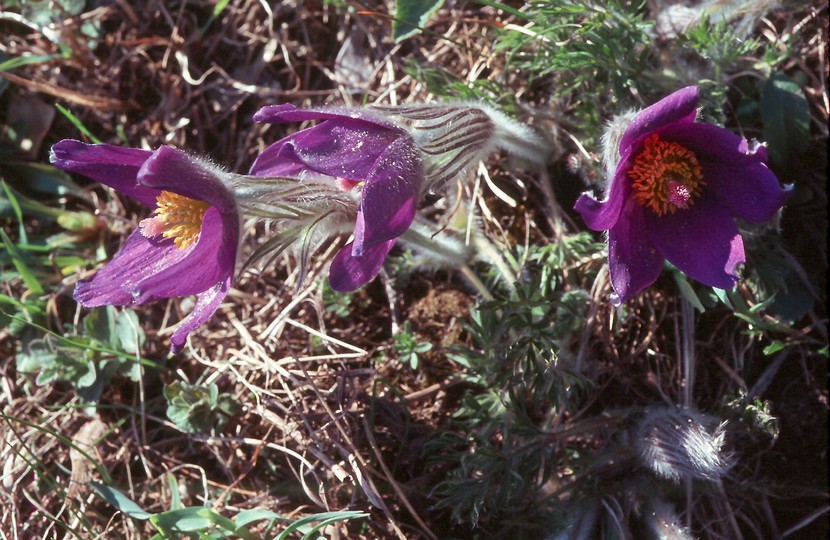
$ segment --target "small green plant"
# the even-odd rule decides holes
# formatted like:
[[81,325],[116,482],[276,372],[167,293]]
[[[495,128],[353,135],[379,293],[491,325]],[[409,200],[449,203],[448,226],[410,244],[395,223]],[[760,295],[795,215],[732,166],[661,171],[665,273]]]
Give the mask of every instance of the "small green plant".
[[231,418],[241,410],[239,402],[231,394],[220,393],[216,384],[212,383],[205,386],[197,385],[190,385],[184,382],[177,381],[165,386],[164,395],[167,401],[167,415],[182,431],[193,433],[208,431],[212,429],[220,430]]
[[150,513],[116,489],[97,482],[89,482],[97,494],[117,509],[132,518],[141,521],[148,521],[158,532],[151,540],[177,539],[182,537],[199,538],[205,540],[217,540],[225,538],[241,538],[247,540],[258,538],[249,528],[252,523],[265,520],[269,521],[268,531],[273,532],[273,528],[277,522],[291,522],[281,532],[271,537],[267,532],[265,537],[284,540],[294,533],[302,534],[303,539],[318,538],[314,535],[327,526],[338,522],[367,517],[365,513],[353,511],[329,512],[311,515],[297,520],[287,518],[266,509],[253,509],[239,511],[232,519],[224,516],[210,506],[184,507],[179,497],[178,485],[173,475],[168,475],[168,481],[172,498],[169,510],[157,513]]
[[395,341],[392,347],[396,352],[401,363],[409,365],[411,369],[416,370],[419,365],[419,354],[423,354],[432,350],[432,344],[428,342],[420,341],[416,333],[413,332],[409,321],[405,321],[399,333],[393,337]]
[[352,302],[354,295],[350,293],[342,293],[332,290],[327,280],[321,280],[322,297],[326,312],[341,318],[349,317]]
[[587,296],[581,289],[561,292],[561,266],[571,263],[581,255],[580,250],[550,248],[527,257],[535,262],[527,269],[525,282],[517,284],[515,296],[482,303],[473,311],[468,330],[474,341],[474,348],[455,347],[449,357],[465,368],[462,376],[477,389],[467,393],[454,417],[451,430],[444,431],[428,444],[428,455],[436,456],[435,465],[447,468],[446,476],[433,490],[437,509],[449,510],[452,520],[482,527],[497,537],[518,526],[532,536],[553,528],[556,518],[550,507],[541,503],[542,490],[554,472],[555,464],[565,458],[562,449],[552,443],[547,433],[558,416],[572,413],[577,410],[590,384],[587,379],[559,364],[558,357],[569,336],[580,328]]
[[395,5],[395,17],[392,24],[393,30],[393,36],[396,42],[400,42],[416,34],[425,26],[429,19],[443,4],[443,0],[396,0]]
[[581,130],[591,137],[596,136],[603,121],[603,107],[617,100],[626,100],[630,89],[653,81],[644,76],[655,64],[650,33],[653,23],[645,19],[644,3],[620,1],[575,3],[561,0],[547,0],[530,4],[529,8],[515,15],[525,19],[521,27],[509,26],[499,33],[495,48],[506,55],[508,67],[526,72],[531,80],[552,80],[544,87],[553,91],[551,97],[567,103],[571,114],[579,120]]
[[116,374],[124,375],[135,381],[139,381],[141,364],[136,356],[144,345],[145,337],[134,311],[128,309],[118,310],[111,306],[95,309],[83,319],[82,329],[83,335],[68,338],[49,333],[28,343],[26,347],[16,355],[17,370],[21,373],[36,374],[35,383],[40,386],[59,381],[69,382],[74,388],[77,394],[89,403],[97,402],[106,386]]

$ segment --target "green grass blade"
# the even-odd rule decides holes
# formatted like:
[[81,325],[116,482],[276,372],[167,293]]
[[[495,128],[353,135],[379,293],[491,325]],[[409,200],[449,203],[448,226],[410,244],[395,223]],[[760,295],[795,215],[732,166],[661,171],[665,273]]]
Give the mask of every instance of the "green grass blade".
[[11,241],[5,232],[0,229],[0,236],[10,256],[15,267],[29,290],[36,295],[42,295],[44,291],[42,286],[37,278],[24,262],[18,249]]
[[89,484],[100,496],[113,506],[127,515],[135,519],[142,520],[147,520],[154,515],[143,509],[136,503],[120,492],[115,489],[95,481],[90,481]]
[[38,55],[24,56],[12,58],[1,63],[0,64],[0,72],[9,71],[26,65],[44,63],[57,59],[64,58],[65,54],[50,54],[48,55]]
[[5,180],[0,180],[5,194],[10,205],[18,221],[19,231],[19,235],[22,243],[28,243],[28,239],[25,230],[22,212],[19,202],[12,192]]
[[87,137],[96,144],[100,144],[103,142],[96,137],[84,126],[80,120],[76,117],[66,108],[57,103],[56,102],[55,106],[81,133]]

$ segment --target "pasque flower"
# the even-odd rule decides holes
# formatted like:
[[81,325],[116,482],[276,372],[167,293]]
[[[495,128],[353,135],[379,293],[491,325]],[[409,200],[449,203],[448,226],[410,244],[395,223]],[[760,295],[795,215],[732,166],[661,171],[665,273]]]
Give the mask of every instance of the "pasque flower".
[[332,262],[329,279],[332,289],[339,291],[353,291],[363,286],[377,274],[398,237],[408,229],[414,219],[423,180],[422,164],[412,138],[406,130],[365,109],[336,108],[301,110],[289,104],[264,107],[253,117],[258,122],[281,123],[323,120],[316,125],[297,132],[267,147],[257,158],[250,171],[252,175],[263,177],[295,177],[299,182],[308,181],[320,182],[321,176],[342,190],[355,194],[354,217],[354,239],[340,250]]
[[176,353],[182,348],[189,333],[209,319],[227,294],[233,279],[239,241],[240,219],[237,203],[228,181],[232,176],[207,162],[165,146],[153,151],[105,145],[91,145],[73,140],[63,140],[52,147],[51,162],[64,170],[79,173],[117,190],[153,209],[152,215],[142,221],[111,261],[90,278],[77,283],[74,298],[85,307],[108,305],[138,305],[173,297],[197,295],[196,306],[171,336],[171,350]]
[[[462,102],[373,107],[357,109],[340,107],[300,110],[289,104],[264,107],[253,117],[258,122],[281,123],[321,120],[318,124],[295,133],[267,147],[253,164],[250,174],[261,177],[293,177],[303,184],[315,183],[318,194],[326,190],[321,181],[352,194],[353,225],[343,223],[343,213],[349,211],[349,205],[329,190],[327,195],[338,212],[330,211],[324,217],[302,216],[319,229],[328,229],[328,235],[346,225],[353,228],[354,240],[339,251],[331,265],[329,280],[333,290],[352,291],[364,285],[377,274],[397,239],[406,233],[413,222],[419,202],[426,192],[435,192],[497,148],[502,148],[532,161],[543,163],[547,155],[547,145],[528,128],[511,120],[497,110],[482,104]],[[291,205],[308,207],[309,198],[295,198]]]
[[618,160],[608,187],[606,200],[600,202],[584,193],[574,205],[592,230],[608,231],[609,270],[615,294],[612,299],[616,303],[624,302],[654,283],[666,259],[690,277],[709,286],[726,289],[732,287],[738,279],[737,267],[745,261],[744,247],[735,219],[758,223],[770,220],[792,194],[791,189],[782,189],[776,177],[766,166],[767,152],[764,148],[717,126],[695,121],[699,88],[692,86],[677,91],[634,116],[620,137],[616,151]]

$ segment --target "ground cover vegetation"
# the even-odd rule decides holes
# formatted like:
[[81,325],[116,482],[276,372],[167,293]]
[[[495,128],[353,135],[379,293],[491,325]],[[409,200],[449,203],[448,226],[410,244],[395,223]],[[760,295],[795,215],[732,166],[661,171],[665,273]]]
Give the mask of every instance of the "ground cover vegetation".
[[828,534],[827,437],[827,4],[823,2],[434,1],[412,2],[201,0],[172,1],[8,0],[0,1],[0,382],[0,538],[826,538]]

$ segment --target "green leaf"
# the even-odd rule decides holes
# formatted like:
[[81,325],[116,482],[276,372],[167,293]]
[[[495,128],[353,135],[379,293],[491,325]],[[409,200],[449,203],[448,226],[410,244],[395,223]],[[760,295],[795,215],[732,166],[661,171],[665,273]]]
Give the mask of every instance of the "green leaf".
[[258,508],[256,509],[244,510],[239,512],[234,519],[234,521],[237,527],[243,527],[256,521],[265,520],[271,520],[286,519],[281,516],[267,509]]
[[30,316],[42,315],[44,311],[43,303],[35,299],[34,301],[30,298],[23,302],[15,298],[0,293],[0,304],[7,304],[16,307],[21,312],[29,315]]
[[57,267],[61,270],[62,275],[67,276],[77,271],[77,269],[82,268],[89,262],[87,258],[73,255],[68,255],[66,256],[55,256],[51,259]]
[[773,342],[766,346],[763,350],[764,355],[770,356],[782,350],[790,345],[790,343],[785,343],[778,340],[773,340]]
[[[131,361],[135,360],[134,356],[113,348],[104,346],[96,340],[82,337],[68,337],[53,331],[43,325],[12,314],[6,313],[9,318],[19,322],[49,336],[62,346],[79,349],[88,352],[97,352],[114,356],[118,358]],[[142,358],[140,363],[154,369],[158,369],[167,370],[168,368],[161,364],[144,358]]]
[[71,231],[80,231],[94,229],[97,220],[93,214],[86,212],[67,212],[60,212],[57,217],[58,224],[65,229]]
[[221,428],[229,418],[239,412],[240,406],[238,402],[231,394],[219,393],[217,385],[212,383],[206,386],[192,385],[179,381],[175,381],[164,388],[164,395],[167,401],[167,416],[173,422],[183,431],[193,433]]
[[[3,181],[3,189],[0,195],[0,215],[7,215],[12,212],[22,224],[22,215],[29,215],[43,219],[56,220],[65,230],[78,231],[93,229],[97,223],[94,214],[83,211],[75,212],[49,206],[32,197],[43,198],[41,193],[52,197],[60,197],[70,194],[82,199],[90,199],[85,191],[78,186],[62,171],[50,165],[21,162],[7,162],[2,164],[3,171],[10,182]],[[12,186],[17,186],[24,193]],[[25,240],[25,236],[21,234],[21,238]]]
[[413,350],[416,353],[423,353],[431,351],[433,346],[432,343],[426,342],[421,342],[417,344],[416,344]]
[[735,309],[734,308],[730,300],[726,290],[712,287],[712,290],[719,300],[724,304],[731,309]]
[[216,512],[206,507],[188,507],[159,513],[150,517],[150,522],[162,532],[191,532],[202,531],[211,528],[216,521],[211,514]]
[[8,174],[10,182],[20,189],[30,189],[48,195],[56,197],[70,195],[89,201],[89,194],[76,184],[66,172],[52,165],[47,164],[16,161],[3,163],[3,168]]
[[[25,374],[32,374],[41,372],[45,366],[50,366],[56,363],[57,357],[57,353],[52,350],[41,340],[37,340],[32,342],[22,351],[15,356],[16,366],[18,373]],[[43,378],[48,378],[47,383],[57,379],[57,372],[52,370],[49,376]]]
[[44,291],[37,278],[23,260],[19,251],[2,229],[0,229],[0,237],[11,258],[14,265],[28,289],[35,295],[42,295]]
[[23,222],[23,218],[21,209],[17,199],[5,181],[6,180],[0,180],[5,195],[18,222],[20,239],[23,244],[28,243],[28,240]]
[[15,57],[0,63],[0,72],[10,71],[16,68],[32,64],[45,63],[65,56],[62,54],[49,54],[47,55],[31,55]]
[[775,163],[783,165],[805,151],[809,143],[809,132],[810,126],[809,105],[800,87],[786,75],[782,73],[774,72],[763,87],[760,104],[763,124],[763,136],[769,147],[770,156]]
[[100,386],[99,374],[96,368],[95,362],[88,362],[84,364],[79,363],[79,375],[75,381],[75,386],[79,389],[89,389],[94,393],[99,393],[94,390],[96,386]]
[[114,342],[110,344],[116,347],[120,345],[120,348],[129,353],[137,353],[143,346],[145,342],[145,335],[139,322],[138,315],[133,311],[129,309],[125,309],[115,314],[115,326],[114,330],[118,343]]
[[99,495],[112,505],[122,512],[135,519],[142,520],[148,520],[153,514],[145,511],[136,503],[118,491],[103,484],[90,480],[89,484]]
[[426,24],[430,16],[434,14],[443,4],[443,0],[397,0],[396,5],[395,18],[392,25],[393,35],[395,42],[398,43],[418,33]]
[[705,308],[695,292],[693,288],[681,273],[678,271],[673,273],[674,278],[682,295],[690,302],[694,308],[701,312],[705,312]]
[[112,346],[113,336],[115,333],[115,318],[118,311],[112,306],[106,306],[94,309],[84,318],[84,325],[87,335],[105,344]]
[[167,476],[168,487],[170,490],[171,495],[170,510],[177,510],[183,508],[180,495],[179,488],[178,484],[175,477],[172,473],[168,473]]
[[341,521],[367,517],[367,514],[356,511],[338,511],[334,512],[326,512],[304,517],[294,522],[290,525],[277,536],[274,540],[286,540],[291,537],[291,533],[295,531],[303,533],[303,539],[310,538],[313,534],[327,525]]

